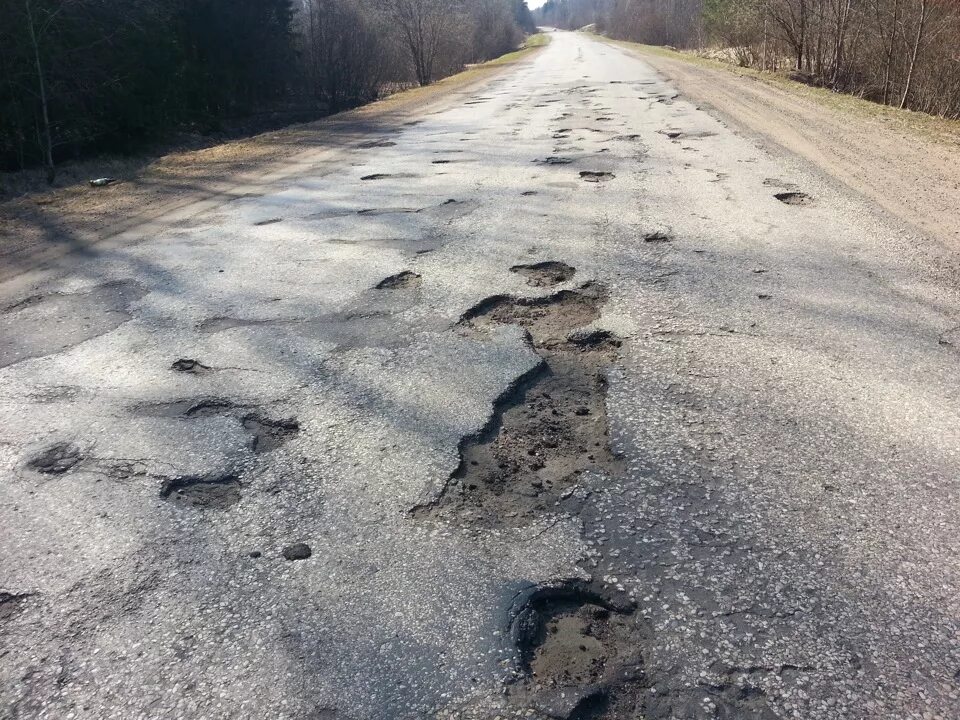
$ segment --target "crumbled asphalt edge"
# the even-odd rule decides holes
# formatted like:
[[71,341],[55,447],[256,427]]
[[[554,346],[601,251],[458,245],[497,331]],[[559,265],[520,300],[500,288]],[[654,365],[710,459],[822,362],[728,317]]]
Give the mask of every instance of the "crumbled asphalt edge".
[[492,415],[479,431],[463,438],[458,445],[460,463],[436,498],[409,511],[412,517],[441,519],[456,524],[494,527],[527,523],[558,506],[564,492],[576,483],[579,474],[591,471],[608,472],[618,464],[609,447],[605,399],[607,369],[615,360],[619,340],[604,330],[584,333],[577,331],[599,317],[599,309],[607,297],[605,288],[590,282],[575,290],[562,290],[546,297],[527,298],[499,295],[488,297],[463,314],[457,326],[475,331],[482,322],[519,325],[526,330],[526,341],[541,361],[509,385],[494,401]]

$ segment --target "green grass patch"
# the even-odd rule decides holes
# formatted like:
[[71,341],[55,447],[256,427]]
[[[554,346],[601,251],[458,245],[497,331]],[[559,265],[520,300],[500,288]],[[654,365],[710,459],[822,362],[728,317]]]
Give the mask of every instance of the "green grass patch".
[[545,33],[538,33],[529,36],[518,50],[506,54],[482,64],[481,66],[488,66],[499,65],[514,62],[549,44],[550,40],[550,36]]

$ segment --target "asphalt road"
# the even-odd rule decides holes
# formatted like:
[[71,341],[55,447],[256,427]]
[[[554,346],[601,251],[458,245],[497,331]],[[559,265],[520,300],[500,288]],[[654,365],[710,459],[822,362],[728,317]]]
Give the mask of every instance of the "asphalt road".
[[641,60],[582,35],[557,33],[547,50],[396,132],[374,135],[306,173],[140,238],[66,257],[42,285],[0,309],[0,712],[4,718],[548,718],[960,718],[960,518],[957,387],[960,314],[952,250],[928,241],[799,161],[688,102]]

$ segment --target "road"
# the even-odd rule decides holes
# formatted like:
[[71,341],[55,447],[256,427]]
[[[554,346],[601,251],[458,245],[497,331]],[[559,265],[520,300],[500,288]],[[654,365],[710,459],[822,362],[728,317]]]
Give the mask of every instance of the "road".
[[956,372],[960,337],[954,249],[922,236],[804,161],[694,105],[641,59],[581,34],[557,33],[545,51],[391,131],[376,131],[263,188],[124,241],[85,247],[56,261],[30,289],[7,280],[0,322],[0,716],[7,718],[506,718],[948,718],[960,716],[960,454]]

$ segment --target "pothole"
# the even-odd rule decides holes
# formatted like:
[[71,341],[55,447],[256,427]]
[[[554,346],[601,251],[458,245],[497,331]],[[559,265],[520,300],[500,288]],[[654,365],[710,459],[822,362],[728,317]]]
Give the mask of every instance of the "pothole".
[[495,402],[492,415],[484,428],[460,441],[460,463],[437,500],[411,510],[414,517],[440,517],[454,522],[484,526],[525,525],[546,512],[553,512],[581,474],[588,472],[619,473],[620,461],[609,448],[606,406],[607,370],[617,357],[620,341],[611,332],[576,332],[597,319],[607,294],[602,286],[589,283],[575,290],[564,290],[543,298],[490,297],[465,313],[459,324],[466,332],[476,332],[497,324],[517,324],[527,330],[531,343],[543,362],[516,380]]
[[785,192],[777,193],[773,196],[781,202],[788,205],[797,206],[809,205],[813,203],[813,198],[809,195],[805,193],[797,191],[789,191]]
[[383,148],[396,146],[396,142],[388,140],[372,140],[357,144],[357,148],[364,149]]
[[587,182],[595,183],[608,181],[615,178],[614,174],[610,172],[600,171],[580,171],[579,175],[581,179]]
[[212,370],[212,368],[194,359],[181,358],[173,362],[171,366],[171,370],[192,374],[202,374]]
[[243,427],[251,434],[250,449],[255,453],[263,453],[273,451],[299,433],[300,427],[299,422],[293,418],[281,419],[272,419],[256,413],[251,413],[242,419]]
[[643,707],[643,697],[649,687],[643,672],[644,627],[634,617],[635,605],[626,597],[599,589],[595,584],[574,580],[548,584],[534,589],[512,614],[511,637],[519,657],[520,686],[513,693],[514,703],[527,709],[539,711],[551,717],[569,719],[629,717]]
[[672,237],[668,232],[660,230],[647,233],[643,235],[644,242],[651,243],[664,243],[672,241]]
[[557,261],[545,261],[539,263],[515,265],[510,270],[525,277],[529,285],[536,287],[547,287],[559,284],[572,278],[576,271],[573,267],[565,263]]
[[241,484],[238,477],[231,473],[202,475],[180,476],[164,480],[160,492],[161,498],[178,505],[202,509],[224,510],[236,504],[241,499]]
[[4,591],[0,591],[0,621],[5,621],[11,618],[19,612],[24,604],[35,594],[33,593],[19,593]]
[[29,459],[26,464],[27,468],[35,472],[46,475],[62,475],[69,471],[83,459],[80,449],[74,444],[67,442],[59,442],[49,446]]
[[138,415],[146,417],[177,418],[195,418],[210,417],[227,413],[240,407],[234,402],[219,398],[187,398],[165,402],[147,403],[136,406],[133,411]]
[[419,287],[422,283],[422,276],[412,271],[404,270],[399,273],[389,276],[380,281],[374,288],[378,290],[409,289],[413,289]]
[[557,156],[550,156],[541,160],[535,161],[541,164],[548,165],[565,165],[573,163],[573,159],[569,157]]

